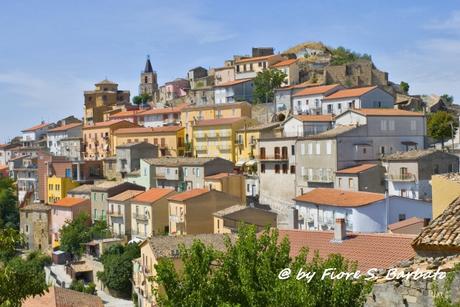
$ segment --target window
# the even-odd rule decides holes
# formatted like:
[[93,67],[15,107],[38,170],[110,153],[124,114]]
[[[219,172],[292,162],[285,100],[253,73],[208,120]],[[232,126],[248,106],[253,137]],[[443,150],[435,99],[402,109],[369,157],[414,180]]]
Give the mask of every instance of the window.
[[305,155],[305,144],[303,143],[299,146],[301,146],[301,155]]
[[349,178],[348,181],[348,186],[349,188],[353,188],[353,178]]
[[284,146],[283,148],[282,146],[282,159],[288,159],[288,147]]
[[308,145],[308,154],[311,155],[313,154],[313,145],[314,144],[310,143]]
[[395,129],[395,121],[393,120],[389,120],[389,127],[388,127],[390,131],[394,131]]
[[260,149],[260,159],[264,159],[266,158],[265,149],[266,148],[262,147]]
[[279,147],[275,147],[274,150],[274,157],[275,159],[279,159],[280,157],[280,149]]
[[280,173],[280,165],[279,164],[275,164],[275,173],[278,174]]
[[380,148],[380,152],[382,155],[385,154],[385,146],[381,146]]
[[295,145],[291,145],[291,155],[294,156],[295,154]]
[[332,153],[332,141],[327,141],[326,146],[326,153],[327,155],[331,155]]
[[321,154],[321,149],[320,151],[321,145],[320,147],[321,144],[320,143],[316,143],[316,154],[319,155]]
[[260,169],[261,173],[265,173],[265,164],[261,163],[261,171]]
[[416,120],[411,120],[410,123],[410,129],[411,131],[415,131],[416,129],[416,125],[417,127],[416,122]]
[[381,131],[386,131],[387,129],[387,120],[381,120]]
[[450,173],[453,172],[454,166],[454,164],[450,163],[452,164],[449,164],[448,168],[448,172]]
[[290,172],[291,174],[295,174],[295,165],[291,165],[290,168]]
[[93,216],[94,214],[94,219],[97,219],[97,209],[94,209]]
[[439,174],[439,165],[437,164],[435,164],[433,168],[433,173],[435,174]]
[[407,190],[405,189],[401,189],[400,192],[400,196],[402,197],[406,197],[407,195]]
[[398,220],[401,221],[405,220],[406,219],[406,215],[404,214],[399,214]]
[[288,165],[287,164],[283,164],[282,166],[283,174],[287,174],[288,172]]
[[188,176],[188,168],[186,167],[184,167],[184,176]]
[[332,104],[328,104],[327,107],[327,113],[330,114],[333,112],[333,105]]
[[303,165],[301,168],[301,175],[302,177],[306,175],[305,172],[305,168]]
[[338,178],[338,187],[340,188],[342,185],[342,178]]
[[51,192],[53,189],[53,184],[49,184],[48,188]]
[[29,229],[28,225],[27,224],[25,229],[26,233],[28,233]]

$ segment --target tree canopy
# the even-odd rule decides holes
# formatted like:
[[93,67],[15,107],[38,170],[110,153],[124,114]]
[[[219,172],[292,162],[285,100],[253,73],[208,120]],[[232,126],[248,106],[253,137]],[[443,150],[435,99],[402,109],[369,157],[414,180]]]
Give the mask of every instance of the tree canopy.
[[285,73],[277,69],[266,69],[265,71],[259,72],[254,80],[254,102],[259,103],[272,102],[274,99],[274,89],[279,88],[287,76]]
[[[155,267],[157,274],[152,280],[159,285],[159,290],[154,290],[157,300],[161,306],[358,306],[362,305],[371,288],[371,282],[366,281],[362,278],[355,280],[335,280],[329,279],[321,280],[322,272],[327,268],[335,268],[339,271],[354,271],[356,266],[339,255],[331,255],[326,259],[322,259],[316,254],[311,261],[307,261],[308,250],[304,248],[294,260],[289,256],[290,244],[286,238],[279,240],[278,230],[266,230],[262,235],[257,235],[255,227],[245,226],[239,229],[237,241],[233,243],[227,238],[226,243],[226,251],[221,252],[196,240],[190,248],[180,247],[181,270],[177,269],[170,258],[161,258]],[[295,276],[301,267],[303,271],[318,272],[310,283],[304,280],[298,281]],[[294,277],[283,280],[278,278],[280,271],[289,267]]]
[[152,100],[152,96],[146,93],[144,93],[137,96],[134,96],[132,100],[133,102],[133,104],[138,105],[138,106],[142,104],[146,104],[148,102]]
[[427,129],[428,135],[437,140],[440,140],[442,143],[443,148],[445,139],[449,139],[455,134],[458,127],[458,123],[455,119],[450,113],[443,111],[439,111],[432,114],[428,117]]
[[359,59],[372,60],[371,55],[367,54],[362,54],[352,51],[341,46],[338,47],[334,49],[331,49],[331,65],[342,65],[351,63]]
[[404,81],[401,81],[400,83],[400,87],[402,91],[406,94],[410,93],[409,92],[410,87],[408,83]]
[[15,188],[13,182],[10,178],[0,178],[0,228],[5,228],[10,227],[18,229],[19,225],[19,212],[17,204],[17,199],[15,193]]
[[450,95],[446,94],[443,94],[441,97],[441,98],[445,104],[449,106],[453,104],[454,100],[454,97]]

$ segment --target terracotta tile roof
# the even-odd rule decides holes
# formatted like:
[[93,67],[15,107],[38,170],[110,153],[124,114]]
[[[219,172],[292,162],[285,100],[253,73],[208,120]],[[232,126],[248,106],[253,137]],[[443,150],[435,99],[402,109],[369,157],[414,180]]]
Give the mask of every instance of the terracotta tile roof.
[[135,202],[149,203],[153,203],[165,197],[170,194],[176,192],[172,189],[158,188],[152,188],[148,190],[139,195],[138,195],[132,200]]
[[[439,150],[429,149],[426,149],[422,150],[412,150],[404,152],[398,152],[387,155],[383,157],[384,162],[385,161],[399,161],[416,160],[438,153],[448,155],[450,154]],[[454,155],[450,155],[454,158],[458,158]]]
[[53,204],[49,204],[52,206],[69,207],[71,207],[81,205],[90,205],[90,200],[88,199],[73,197],[66,197],[60,200],[59,200]]
[[332,254],[340,254],[347,259],[358,263],[358,269],[362,271],[366,271],[371,268],[388,268],[396,264],[400,261],[409,259],[415,256],[415,252],[411,246],[411,242],[416,237],[412,235],[392,234],[376,234],[354,233],[348,233],[346,239],[339,243],[333,241],[334,234],[330,231],[311,231],[289,230],[280,230],[280,240],[286,236],[289,238],[291,247],[290,255],[293,257],[297,255],[302,247],[309,247],[308,260],[311,260],[317,250],[321,258],[324,258]]
[[286,59],[288,60],[284,60],[273,65],[271,65],[271,67],[275,68],[279,67],[288,66],[296,62],[297,62],[298,59]]
[[368,87],[363,87],[347,89],[340,90],[324,98],[324,100],[340,99],[343,98],[359,97],[379,87],[375,86],[370,86]]
[[251,104],[246,101],[240,101],[236,102],[219,104],[201,105],[190,105],[183,109],[182,111],[188,111],[205,110],[209,110],[216,109],[214,110],[225,109],[231,109],[239,107],[247,107],[251,108],[252,106]]
[[227,125],[239,122],[246,119],[246,117],[232,117],[228,118],[223,118],[215,119],[201,120],[192,125],[197,127],[202,126],[208,126],[223,125]]
[[237,175],[237,174],[226,172],[222,172],[213,175],[207,176],[204,178],[207,180],[218,180],[227,177]]
[[369,163],[370,164],[363,164],[347,168],[336,171],[336,174],[357,174],[375,167],[377,166],[377,164],[373,164]]
[[109,127],[117,124],[123,122],[129,123],[133,125],[133,126],[137,126],[137,125],[125,120],[119,119],[115,119],[117,120],[112,120],[101,122],[96,123],[92,125],[86,125],[82,128],[86,129],[97,128],[105,127]]
[[210,190],[206,189],[194,189],[174,195],[168,198],[168,200],[175,201],[185,201],[205,194],[210,192]]
[[9,167],[6,165],[0,165],[0,171],[3,171],[8,169]]
[[365,116],[415,116],[422,117],[425,115],[422,113],[409,111],[405,110],[386,108],[371,108],[367,109],[354,109],[349,111],[354,112],[361,114]]
[[241,60],[236,60],[235,63],[242,63],[258,61],[262,61],[267,60],[274,56],[275,55],[268,55],[266,56],[252,57],[240,59]]
[[114,134],[132,134],[157,133],[172,132],[176,132],[181,130],[185,128],[181,126],[164,126],[162,127],[142,127],[124,128],[120,128],[114,131]]
[[306,139],[331,139],[357,128],[357,126],[355,125],[340,125],[336,126],[332,129],[313,135],[306,137]]
[[293,95],[293,97],[305,96],[314,95],[324,94],[332,90],[338,88],[336,89],[340,88],[340,85],[336,84],[331,84],[333,85],[326,85],[320,86],[308,87],[304,89]]
[[392,231],[405,227],[410,226],[415,224],[424,223],[424,219],[423,219],[416,217],[412,217],[407,219],[391,224],[388,225],[388,229]]
[[66,131],[70,129],[78,127],[82,127],[84,125],[81,123],[73,123],[69,124],[58,127],[48,130],[48,132],[55,132]]
[[22,307],[75,307],[77,306],[82,307],[103,307],[104,305],[102,299],[95,295],[88,294],[68,289],[55,286],[51,286],[48,290],[44,295],[40,296],[30,297],[23,302]]
[[157,108],[144,111],[139,113],[138,115],[142,115],[142,116],[146,115],[165,114],[175,113],[179,113],[185,108],[188,106],[186,103],[184,103],[177,106],[171,107],[161,108]]
[[126,110],[128,111],[123,111],[109,115],[111,119],[126,118],[132,117],[138,115],[143,112],[145,111],[143,110]]
[[67,193],[70,194],[91,194],[91,190],[93,187],[93,185],[91,184],[85,184],[81,185],[68,191]]
[[238,79],[240,80],[235,80],[224,83],[217,85],[213,86],[216,87],[226,87],[235,85],[247,82],[252,81],[252,79]]
[[375,202],[380,201],[385,199],[385,195],[380,193],[362,192],[348,191],[330,188],[318,188],[297,197],[293,199],[300,202],[306,202],[315,204],[320,205],[325,205],[341,207],[358,207],[368,205]]
[[331,115],[296,115],[293,117],[303,122],[332,122],[334,121],[334,117]]
[[460,251],[460,198],[458,198],[445,209],[443,213],[429,223],[416,238],[413,243],[414,248],[418,249],[431,248],[442,250],[453,250]]
[[133,198],[142,193],[143,193],[143,191],[135,190],[126,190],[126,191],[108,198],[109,201],[119,201],[121,202],[129,200]]
[[42,128],[44,128],[52,124],[48,123],[42,123],[37,125],[36,125],[27,129],[22,130],[22,132],[32,132]]

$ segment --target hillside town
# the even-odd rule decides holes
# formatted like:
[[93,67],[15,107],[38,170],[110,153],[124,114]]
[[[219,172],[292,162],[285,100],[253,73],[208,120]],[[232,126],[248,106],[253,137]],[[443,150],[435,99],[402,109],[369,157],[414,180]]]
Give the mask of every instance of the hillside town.
[[[47,294],[27,298],[23,306],[40,306],[48,301],[72,297],[82,306],[154,306],[158,305],[156,265],[165,257],[181,268],[181,249],[190,248],[197,239],[219,251],[226,249],[227,240],[236,241],[240,225],[251,225],[259,232],[276,228],[280,238],[289,238],[290,256],[295,258],[305,247],[323,257],[338,253],[364,271],[374,268],[384,272],[390,268],[426,265],[430,270],[448,265],[459,256],[458,221],[460,217],[460,195],[458,114],[455,105],[443,96],[410,95],[404,84],[390,81],[390,74],[377,68],[368,55],[359,55],[344,49],[352,59],[339,58],[337,50],[320,43],[304,43],[279,53],[271,47],[253,47],[250,53],[224,60],[221,67],[205,68],[207,63],[178,74],[178,78],[160,85],[154,59],[147,56],[139,76],[139,92],[131,93],[115,80],[103,79],[84,91],[81,103],[82,114],[73,114],[47,122],[38,118],[0,148],[0,176],[13,182],[19,210],[19,231],[25,238],[19,252],[25,255],[38,251],[51,257],[51,263],[45,267],[47,284],[52,285]],[[121,255],[129,254],[131,244],[139,247],[140,256],[129,259],[130,273],[122,287],[111,286],[107,272],[111,270],[107,254],[117,246]],[[373,293],[366,306],[389,306],[392,301],[422,306],[429,294],[398,291],[389,297]],[[447,116],[448,134],[437,137],[431,122],[439,114]],[[78,283],[83,287],[94,286],[93,294],[72,292]],[[87,229],[99,233],[80,239],[77,229]]]

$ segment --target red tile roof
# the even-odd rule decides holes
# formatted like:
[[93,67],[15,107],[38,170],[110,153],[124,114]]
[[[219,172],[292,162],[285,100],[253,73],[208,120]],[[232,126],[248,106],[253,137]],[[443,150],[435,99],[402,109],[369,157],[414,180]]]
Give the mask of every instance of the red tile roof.
[[297,62],[298,59],[288,59],[277,63],[273,65],[270,66],[276,68],[279,67],[288,66],[296,62]]
[[90,200],[88,199],[72,197],[66,197],[60,200],[59,200],[53,204],[49,204],[53,206],[67,207],[71,207],[81,205],[90,205]]
[[108,198],[109,201],[126,201],[131,199],[144,192],[145,191],[133,190],[127,190],[123,192]]
[[72,307],[76,306],[83,307],[103,307],[104,305],[102,299],[95,295],[88,294],[64,288],[53,286],[51,286],[46,293],[40,296],[36,296],[27,298],[22,304],[23,307]]
[[328,188],[317,188],[309,192],[304,194],[296,197],[294,200],[301,202],[306,202],[315,204],[320,205],[325,205],[343,207],[358,207],[368,205],[375,202],[385,199],[385,195],[380,193],[362,192],[348,191],[336,189]]
[[252,81],[252,79],[238,79],[240,80],[235,80],[224,83],[214,86],[215,87],[226,87],[235,85],[243,83],[250,81]]
[[55,132],[66,131],[70,129],[78,127],[84,125],[81,123],[72,123],[70,124],[69,124],[58,127],[48,130],[48,132]]
[[388,225],[388,229],[392,231],[405,227],[420,223],[423,224],[425,220],[417,217],[412,217],[407,219],[391,224]]
[[135,116],[140,114],[138,113],[144,112],[144,110],[126,110],[128,111],[123,111],[116,113],[115,113],[111,115],[110,116],[111,119],[122,118],[129,118]]
[[347,168],[336,171],[337,174],[357,174],[375,167],[377,166],[377,164],[373,164],[369,163],[370,164],[363,164]]
[[135,126],[137,126],[137,125],[125,120],[119,119],[115,119],[117,120],[112,120],[101,122],[96,123],[92,125],[87,125],[82,128],[86,129],[97,128],[105,127],[109,127],[117,124],[123,122],[129,123]]
[[198,121],[193,125],[196,126],[207,126],[222,125],[226,125],[236,123],[245,119],[247,117],[229,117],[231,118],[226,118],[214,119],[202,120]]
[[296,115],[295,118],[303,122],[330,122],[334,121],[334,117],[331,115]]
[[417,116],[422,117],[425,115],[422,113],[409,111],[405,110],[386,108],[370,108],[366,109],[354,109],[350,111],[355,112],[361,114],[365,116]]
[[243,63],[257,61],[262,61],[267,60],[275,55],[266,55],[268,56],[263,56],[255,57],[245,58],[238,60],[235,61],[235,63]]
[[314,95],[324,94],[336,88],[338,88],[341,86],[337,84],[331,84],[333,85],[328,85],[309,87],[304,89],[293,95],[293,97],[305,96]]
[[133,200],[134,202],[153,203],[157,201],[174,192],[176,192],[172,189],[158,188],[152,188],[148,190],[139,195],[136,196]]
[[391,234],[377,234],[349,233],[346,239],[339,243],[332,242],[334,235],[332,231],[311,231],[289,230],[280,230],[280,239],[288,237],[290,241],[291,249],[290,253],[293,257],[297,255],[303,247],[309,247],[308,260],[311,260],[317,250],[320,256],[324,258],[332,254],[340,254],[347,259],[358,263],[358,269],[362,271],[366,271],[371,268],[388,268],[396,264],[400,261],[409,259],[415,256],[415,252],[411,246],[412,241],[416,237],[413,235]]
[[188,106],[186,103],[184,103],[174,107],[157,108],[143,111],[138,114],[139,115],[143,116],[146,115],[165,114],[176,113],[180,113],[182,110],[183,109]]
[[174,195],[172,197],[168,198],[168,200],[177,201],[185,201],[210,192],[210,190],[206,189],[194,189]]
[[324,98],[324,100],[328,100],[346,98],[355,97],[359,97],[377,88],[377,86],[370,86],[368,87],[364,87],[340,90]]
[[204,178],[207,180],[218,180],[227,177],[232,176],[237,174],[226,172],[221,172],[223,173],[218,173],[213,175],[207,176]]
[[36,125],[27,129],[22,130],[22,132],[32,132],[42,128],[44,128],[50,125],[49,123],[43,123]]
[[185,128],[181,126],[164,126],[162,127],[143,127],[123,128],[116,129],[114,133],[117,134],[133,134],[152,133],[173,132],[175,132],[181,130]]

